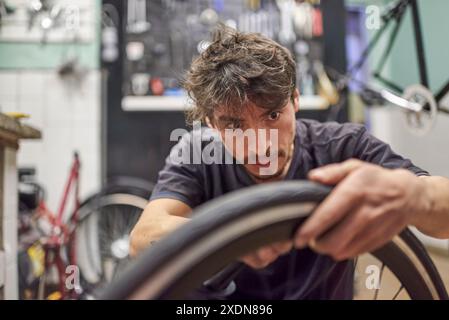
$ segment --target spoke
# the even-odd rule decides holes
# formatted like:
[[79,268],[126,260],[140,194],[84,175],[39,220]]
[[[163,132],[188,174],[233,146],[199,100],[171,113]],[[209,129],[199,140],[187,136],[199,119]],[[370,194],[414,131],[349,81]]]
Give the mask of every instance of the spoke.
[[130,213],[127,220],[126,229],[127,230],[130,232],[133,228],[137,222],[137,221],[140,216],[141,210],[140,208],[134,208],[132,211],[132,213]]
[[107,282],[109,282],[112,280],[116,270],[117,264],[117,262],[113,259],[105,259],[103,262],[103,280]]
[[118,206],[114,206],[112,209],[113,215],[109,216],[112,220],[112,228],[111,232],[113,235],[113,239],[117,239],[121,237],[122,235],[120,231],[120,226],[122,218],[122,214],[120,209]]
[[297,250],[292,251],[294,252],[291,251],[287,254],[290,254],[288,272],[288,276],[285,285],[286,286],[284,294],[282,298],[283,301],[287,298],[291,291],[291,287],[289,284],[293,282],[294,275],[296,267],[297,251]]
[[402,284],[401,285],[399,289],[394,296],[392,300],[396,300],[396,299],[400,293],[404,288]]
[[[111,251],[111,246],[114,241],[118,241],[129,234],[131,230],[138,218],[137,212],[136,208],[126,205],[114,205],[103,208],[101,214],[102,218],[99,224],[99,236],[101,255],[103,261],[112,259],[117,263],[117,259]],[[109,281],[112,275],[108,275],[105,279]],[[112,276],[115,272],[114,269]]]
[[110,230],[106,225],[109,223],[104,224],[101,222],[110,220],[109,219],[109,218],[105,219],[107,220],[99,221],[98,230],[98,235],[99,239],[98,240],[100,244],[100,247],[105,250],[109,250],[108,246],[109,246],[112,241],[114,240],[114,236],[112,232]]
[[[99,282],[109,282],[114,276],[117,271],[117,265],[120,261],[115,256],[111,250],[111,246],[115,241],[119,241],[125,237],[128,236],[140,216],[142,210],[132,205],[116,203],[103,206],[96,206],[82,223],[79,229],[84,240],[85,250],[88,256],[85,265],[94,272],[98,278]],[[97,260],[91,256],[99,254],[99,259],[98,263],[93,263]],[[95,248],[98,248],[98,252],[94,254]]]
[[382,281],[383,272],[385,267],[385,265],[383,262],[381,269],[379,279],[378,288],[376,288],[373,300],[377,300],[378,296],[378,295]]
[[354,298],[357,294],[360,289],[358,289],[358,284],[359,280],[357,274],[357,268],[359,257],[360,256],[356,256],[353,261],[353,278],[355,283],[353,285],[353,298],[352,298],[354,301]]

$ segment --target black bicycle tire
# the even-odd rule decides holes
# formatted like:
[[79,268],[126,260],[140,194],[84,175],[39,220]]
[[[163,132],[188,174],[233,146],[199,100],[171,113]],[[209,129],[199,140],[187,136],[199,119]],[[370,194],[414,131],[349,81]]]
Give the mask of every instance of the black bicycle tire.
[[118,193],[124,193],[136,195],[148,199],[150,197],[155,185],[151,182],[137,177],[127,176],[116,176],[108,179],[106,185],[102,188],[102,192],[107,194]]
[[[233,239],[231,243],[239,245],[233,247],[229,244],[221,249],[219,253],[209,254],[208,259],[202,257],[203,267],[208,267],[187,270],[188,266],[181,272],[172,277],[167,286],[152,295],[139,295],[155,285],[150,281],[156,277],[161,282],[160,271],[167,267],[171,263],[177,259],[179,264],[179,255],[188,248],[205,241],[205,236],[215,233],[228,225],[253,216],[259,217],[263,209],[281,207],[299,203],[304,207],[306,203],[311,204],[310,213],[315,206],[327,196],[331,189],[311,182],[292,181],[273,184],[260,185],[228,194],[203,205],[196,210],[195,218],[174,233],[166,237],[144,253],[133,264],[118,281],[97,294],[98,299],[126,299],[131,298],[174,299],[183,298],[182,293],[186,292],[202,282],[191,284],[182,280],[188,271],[191,283],[196,276],[209,277],[232,261],[226,260],[226,254],[233,250],[246,251],[250,246],[239,243],[239,239]],[[372,253],[388,266],[400,280],[402,283],[406,282],[406,289],[414,288],[409,295],[414,299],[448,299],[444,285],[432,261],[411,231],[405,230],[398,238],[416,257],[408,257],[397,243],[392,241],[380,249]],[[247,245],[251,240],[253,249],[263,244],[260,237],[268,232],[270,236],[270,242],[289,238],[302,220],[297,218],[290,220],[286,220],[259,228],[253,234],[247,233],[240,239],[245,239]],[[414,264],[417,258],[424,268],[419,269]],[[405,263],[412,268],[405,271],[401,270]],[[215,263],[211,257],[221,260]],[[202,266],[198,259],[196,266]],[[424,285],[425,290],[420,289]],[[176,294],[174,287],[178,290]]]
[[[80,222],[88,217],[88,216],[92,211],[92,207],[98,208],[100,206],[104,205],[105,202],[104,199],[109,198],[113,198],[122,197],[135,200],[141,202],[141,207],[148,202],[148,200],[140,196],[132,194],[122,193],[113,193],[109,194],[98,194],[89,198],[89,201],[85,201],[80,207],[78,211],[78,217],[77,221]],[[125,201],[126,204],[131,203],[130,201]],[[116,202],[119,203],[119,201]]]
[[80,208],[84,206],[90,202],[94,199],[105,195],[112,194],[128,194],[137,196],[142,198],[149,199],[154,187],[154,183],[150,182],[146,180],[135,177],[127,176],[117,176],[109,179],[105,186],[101,188],[101,191],[90,195],[86,198],[80,203]]

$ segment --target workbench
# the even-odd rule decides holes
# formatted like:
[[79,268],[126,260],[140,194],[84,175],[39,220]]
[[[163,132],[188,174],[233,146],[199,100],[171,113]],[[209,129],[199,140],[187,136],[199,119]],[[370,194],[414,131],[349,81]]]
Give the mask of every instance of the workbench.
[[22,124],[17,120],[4,114],[0,113],[0,299],[18,299],[18,267],[17,263],[18,243],[18,228],[17,224],[18,218],[18,185],[17,156],[20,140],[25,139],[40,139],[42,135],[40,131],[30,126]]

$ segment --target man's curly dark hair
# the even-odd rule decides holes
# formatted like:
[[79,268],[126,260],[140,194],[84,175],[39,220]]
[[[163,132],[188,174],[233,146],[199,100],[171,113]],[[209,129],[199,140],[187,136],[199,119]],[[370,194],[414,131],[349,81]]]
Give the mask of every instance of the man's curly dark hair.
[[212,123],[214,111],[220,108],[224,108],[228,114],[240,114],[249,101],[260,107],[268,109],[274,109],[286,103],[291,98],[296,85],[296,69],[294,60],[289,50],[263,35],[254,33],[243,33],[220,24],[213,34],[211,43],[204,52],[194,59],[182,82],[184,88],[195,105],[187,113],[187,119],[189,123],[196,121],[204,121],[207,117]]

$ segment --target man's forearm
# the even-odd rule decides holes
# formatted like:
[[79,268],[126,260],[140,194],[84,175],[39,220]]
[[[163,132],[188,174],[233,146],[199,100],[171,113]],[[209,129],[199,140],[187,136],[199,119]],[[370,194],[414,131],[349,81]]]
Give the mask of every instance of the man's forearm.
[[449,179],[437,176],[431,177],[420,177],[426,186],[425,189],[427,193],[427,197],[430,202],[430,207],[428,212],[426,212],[419,216],[417,220],[414,224],[420,231],[430,236],[438,238],[449,238]]
[[188,221],[188,218],[173,215],[163,212],[152,213],[148,212],[144,212],[144,215],[148,215],[150,218],[147,217],[144,222],[138,223],[131,233],[130,238],[130,255],[134,256],[152,244],[173,231]]

